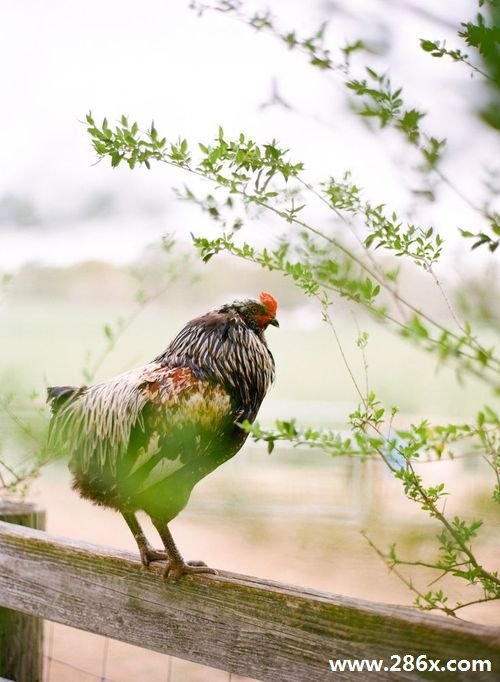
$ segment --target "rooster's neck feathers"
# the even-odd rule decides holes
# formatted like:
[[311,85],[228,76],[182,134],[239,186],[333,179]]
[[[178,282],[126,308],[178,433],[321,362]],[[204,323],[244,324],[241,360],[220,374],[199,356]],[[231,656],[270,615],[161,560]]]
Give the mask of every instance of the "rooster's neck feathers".
[[186,325],[162,354],[155,359],[167,367],[188,367],[198,379],[224,386],[231,396],[239,419],[254,419],[267,390],[274,379],[275,370],[273,357],[267,346],[263,331],[242,318],[233,304],[193,320]]

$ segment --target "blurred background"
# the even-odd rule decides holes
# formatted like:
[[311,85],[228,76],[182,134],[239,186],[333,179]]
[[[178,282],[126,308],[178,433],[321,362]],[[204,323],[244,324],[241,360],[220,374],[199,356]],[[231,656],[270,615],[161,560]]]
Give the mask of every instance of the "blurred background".
[[[477,213],[444,182],[435,187],[433,201],[421,201],[422,179],[411,152],[392,131],[378,131],[353,114],[344,84],[333,74],[311,69],[303,55],[288,51],[271,35],[257,31],[225,12],[194,10],[188,2],[122,1],[74,3],[29,1],[3,4],[0,24],[2,165],[0,172],[0,384],[2,396],[0,454],[12,467],[28,467],[36,441],[46,430],[45,386],[102,380],[156,356],[187,320],[235,297],[270,290],[279,301],[280,328],[266,334],[277,364],[276,382],[258,417],[264,426],[295,416],[300,423],[344,429],[358,398],[334,340],[318,309],[281,276],[222,256],[203,264],[190,245],[190,235],[218,235],[210,218],[175,195],[188,179],[166,166],[134,170],[97,163],[83,121],[86,113],[115,122],[123,113],[147,128],[152,121],[169,140],[185,137],[192,143],[212,141],[220,124],[231,137],[242,131],[262,143],[275,138],[306,166],[312,181],[349,170],[368,195],[422,224],[436,226],[447,241],[439,276],[455,307],[477,324],[485,344],[499,335],[498,257],[486,252],[471,260],[470,245],[458,237],[457,228],[477,230]],[[262,445],[249,442],[241,453],[198,485],[187,508],[171,526],[183,554],[220,568],[387,603],[411,603],[413,596],[387,568],[361,535],[362,529],[383,549],[396,542],[405,556],[423,556],[432,551],[436,527],[408,502],[382,462],[345,459],[280,446],[269,456]],[[283,29],[312,33],[326,20],[326,42],[334,48],[361,38],[369,47],[369,64],[389,70],[394,83],[404,83],[406,100],[428,111],[424,126],[448,142],[442,170],[478,204],[499,178],[497,131],[482,116],[492,94],[467,68],[450,60],[435,60],[419,48],[420,38],[447,40],[455,46],[460,22],[476,16],[475,0],[424,1],[386,0],[317,1],[271,0],[265,4],[244,2],[244,10],[270,9]],[[350,363],[363,382],[363,361],[355,342],[361,329],[370,335],[366,353],[370,387],[385,404],[399,406],[398,426],[428,418],[435,423],[472,420],[479,406],[492,401],[490,391],[477,380],[459,384],[453,369],[412,347],[341,300],[335,305],[337,330]],[[86,680],[101,675],[105,656],[107,679],[130,680],[147,675],[151,682],[167,679],[166,658],[51,624],[49,680]],[[45,467],[27,496],[47,507],[49,532],[136,551],[134,541],[119,515],[78,499],[63,462]],[[498,512],[493,505],[487,463],[463,452],[458,460],[428,464],[428,482],[446,480],[453,493],[447,509],[486,520],[478,550],[486,564],[498,561]],[[403,269],[403,287],[418,307],[423,302],[438,319],[449,313],[422,272]],[[168,661],[169,680],[226,680],[227,675],[177,661]],[[494,603],[468,609],[467,619],[498,624],[500,608]],[[274,223],[262,215],[248,228],[256,238],[278,239]],[[314,218],[326,226],[329,219],[318,208]],[[165,249],[164,235],[173,235],[175,246]],[[55,659],[63,659],[86,672],[73,671]]]

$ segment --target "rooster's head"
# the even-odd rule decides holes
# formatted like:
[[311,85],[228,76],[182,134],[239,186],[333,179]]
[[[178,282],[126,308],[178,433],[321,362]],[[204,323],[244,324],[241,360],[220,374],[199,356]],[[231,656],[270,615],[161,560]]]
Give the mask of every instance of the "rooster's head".
[[270,293],[262,292],[259,297],[259,300],[248,299],[234,302],[228,306],[224,306],[222,310],[226,311],[230,309],[234,310],[244,321],[249,326],[259,331],[265,330],[268,325],[279,327],[278,319],[276,319],[277,303],[276,299]]

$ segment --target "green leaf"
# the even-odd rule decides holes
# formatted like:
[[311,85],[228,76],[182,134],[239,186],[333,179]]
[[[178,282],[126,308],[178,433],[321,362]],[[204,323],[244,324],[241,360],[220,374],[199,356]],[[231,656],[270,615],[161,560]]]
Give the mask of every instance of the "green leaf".
[[371,234],[365,239],[364,244],[367,249],[371,246],[376,237],[376,234]]
[[432,41],[421,39],[420,41],[420,45],[423,50],[427,52],[431,52],[434,50],[438,50],[439,47],[438,44]]

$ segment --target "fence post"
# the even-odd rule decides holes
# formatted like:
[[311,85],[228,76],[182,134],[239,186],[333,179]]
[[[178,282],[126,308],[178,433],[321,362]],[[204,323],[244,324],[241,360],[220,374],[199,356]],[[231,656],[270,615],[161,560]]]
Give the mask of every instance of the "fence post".
[[[42,682],[43,650],[43,619],[0,607],[0,677],[17,682]],[[0,498],[0,520],[40,530],[45,530],[45,511],[40,507],[34,504],[5,501]]]

